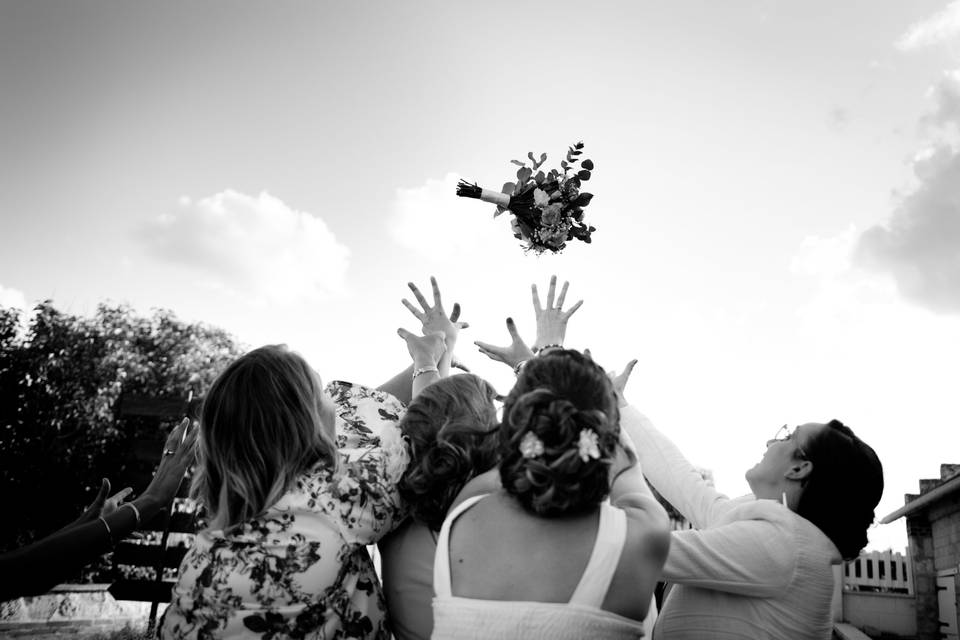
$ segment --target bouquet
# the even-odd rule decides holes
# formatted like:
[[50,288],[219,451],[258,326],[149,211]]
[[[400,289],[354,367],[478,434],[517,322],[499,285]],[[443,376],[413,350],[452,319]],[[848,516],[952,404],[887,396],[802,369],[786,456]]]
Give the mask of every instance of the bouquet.
[[544,152],[537,160],[532,152],[528,153],[529,164],[516,160],[510,161],[520,167],[517,172],[517,181],[504,184],[501,193],[485,189],[462,180],[457,184],[457,196],[480,199],[498,205],[494,217],[508,210],[514,217],[512,224],[515,237],[525,242],[525,251],[534,250],[538,255],[546,251],[559,252],[566,246],[566,242],[575,239],[590,243],[594,227],[583,224],[584,210],[594,195],[581,191],[582,183],[590,179],[594,164],[590,159],[579,160],[585,144],[579,142],[569,148],[565,160],[560,163],[561,170],[553,169],[546,173],[540,169],[548,157]]

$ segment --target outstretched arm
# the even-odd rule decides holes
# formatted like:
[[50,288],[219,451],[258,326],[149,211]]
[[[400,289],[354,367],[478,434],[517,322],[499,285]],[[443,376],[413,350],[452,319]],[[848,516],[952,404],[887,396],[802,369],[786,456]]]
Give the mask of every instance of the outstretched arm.
[[439,370],[439,363],[445,352],[445,344],[441,333],[434,333],[424,336],[418,336],[404,329],[400,328],[397,333],[406,341],[409,353],[413,361],[413,368],[411,390],[412,398],[416,397],[422,389],[440,379]]
[[176,493],[187,468],[193,460],[197,428],[190,429],[189,420],[185,419],[169,436],[158,468],[150,484],[141,496],[128,503],[121,504],[111,511],[100,510],[98,515],[89,515],[90,509],[75,523],[45,538],[25,547],[0,555],[0,575],[18,578],[0,580],[0,601],[43,593],[111,549],[114,544],[169,505]]
[[[430,278],[434,296],[434,305],[431,307],[417,287],[411,282],[407,284],[422,307],[418,309],[406,299],[401,300],[404,305],[421,323],[421,330],[424,335],[440,332],[444,335],[445,351],[441,360],[437,364],[440,377],[446,377],[453,362],[454,350],[460,329],[469,327],[469,323],[459,321],[461,310],[459,303],[454,303],[452,311],[448,318],[443,307],[439,287],[435,277]],[[415,370],[414,366],[410,365],[376,389],[389,393],[405,404],[409,403],[413,397],[411,381],[411,377]]]
[[442,304],[440,290],[436,278],[431,276],[430,280],[435,304],[431,307],[419,290],[411,281],[408,285],[423,310],[418,309],[406,299],[401,300],[404,305],[422,324],[422,334],[442,333],[445,344],[445,350],[438,364],[440,377],[448,377],[459,332],[461,329],[469,327],[468,323],[458,321],[460,314],[460,306],[458,302],[454,304],[452,312],[448,318]]

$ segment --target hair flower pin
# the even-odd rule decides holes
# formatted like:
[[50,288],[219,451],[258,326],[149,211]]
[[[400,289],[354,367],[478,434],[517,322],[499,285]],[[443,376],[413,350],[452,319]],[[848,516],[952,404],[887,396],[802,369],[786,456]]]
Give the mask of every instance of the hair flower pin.
[[591,459],[599,459],[601,455],[599,450],[597,433],[591,429],[582,429],[579,436],[578,449],[579,456],[584,463],[588,462]]
[[519,449],[523,458],[527,459],[531,458],[535,458],[543,454],[544,450],[544,444],[532,431],[528,431],[524,436],[521,441]]

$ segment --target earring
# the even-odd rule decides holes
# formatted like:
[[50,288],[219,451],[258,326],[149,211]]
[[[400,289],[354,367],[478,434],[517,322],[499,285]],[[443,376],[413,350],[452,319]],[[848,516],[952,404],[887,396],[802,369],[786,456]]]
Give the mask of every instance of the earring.
[[787,501],[787,496],[785,491],[783,491],[782,494],[782,502],[783,506],[789,508]]

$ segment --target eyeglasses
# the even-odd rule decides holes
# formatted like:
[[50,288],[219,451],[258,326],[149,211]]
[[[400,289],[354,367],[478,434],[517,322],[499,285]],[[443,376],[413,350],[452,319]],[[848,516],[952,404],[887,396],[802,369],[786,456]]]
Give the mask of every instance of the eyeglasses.
[[799,443],[799,439],[795,438],[798,428],[790,429],[787,424],[785,424],[779,428],[775,435],[768,443],[776,441],[782,442],[791,441],[795,443],[797,451],[803,459],[807,459],[808,456]]

